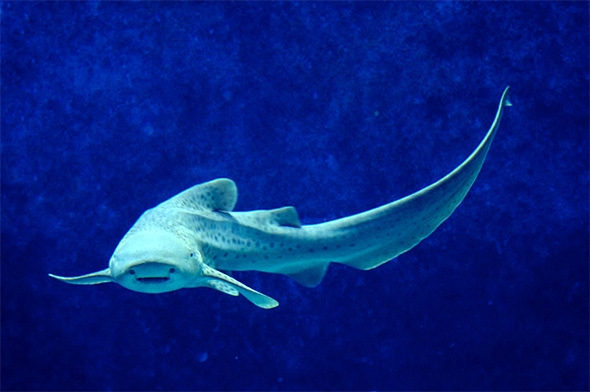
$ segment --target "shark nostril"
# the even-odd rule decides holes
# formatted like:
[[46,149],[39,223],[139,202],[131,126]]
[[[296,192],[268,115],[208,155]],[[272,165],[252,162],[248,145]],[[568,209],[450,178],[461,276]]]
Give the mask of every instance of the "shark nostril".
[[175,268],[170,268],[169,272],[172,273],[176,272]]
[[130,269],[129,272],[130,275],[135,275],[135,271],[132,269]]

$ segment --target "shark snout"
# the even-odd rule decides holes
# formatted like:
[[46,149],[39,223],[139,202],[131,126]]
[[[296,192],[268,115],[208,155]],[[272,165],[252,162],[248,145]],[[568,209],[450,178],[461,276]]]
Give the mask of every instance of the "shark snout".
[[169,263],[145,261],[144,262],[136,263],[126,268],[122,274],[117,277],[116,281],[122,286],[135,291],[147,293],[161,293],[176,290],[185,287],[187,277],[179,267]]

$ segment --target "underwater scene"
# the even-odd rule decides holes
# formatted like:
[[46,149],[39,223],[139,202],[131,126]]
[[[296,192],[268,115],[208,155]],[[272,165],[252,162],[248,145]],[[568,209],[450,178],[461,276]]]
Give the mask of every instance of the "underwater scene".
[[17,2],[1,2],[1,391],[194,391],[589,390],[589,2],[192,2]]

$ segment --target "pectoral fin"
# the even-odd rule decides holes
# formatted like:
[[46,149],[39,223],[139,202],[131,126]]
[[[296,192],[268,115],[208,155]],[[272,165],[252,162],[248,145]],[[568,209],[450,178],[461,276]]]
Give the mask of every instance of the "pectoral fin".
[[62,281],[67,283],[74,284],[90,285],[111,282],[113,281],[110,270],[109,268],[96,272],[80,276],[74,277],[64,277],[51,274],[47,274],[51,277]]
[[203,286],[210,287],[225,293],[236,296],[238,293],[243,295],[247,299],[255,305],[265,309],[269,309],[278,306],[278,302],[275,300],[259,292],[252,289],[233,278],[218,271],[208,266],[204,266],[203,271],[203,278],[201,278],[197,286]]

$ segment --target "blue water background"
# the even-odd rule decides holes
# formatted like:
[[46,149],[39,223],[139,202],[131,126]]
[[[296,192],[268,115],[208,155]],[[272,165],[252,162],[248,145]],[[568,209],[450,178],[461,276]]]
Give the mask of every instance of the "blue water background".
[[[2,301],[1,390],[589,390],[588,182],[589,79],[588,2],[234,2],[1,2]],[[431,237],[394,261],[367,272],[333,264],[320,287],[308,289],[283,276],[252,272],[234,273],[236,278],[281,302],[277,309],[263,311],[245,300],[207,289],[188,289],[157,296],[131,292],[117,285],[71,286],[46,277],[48,272],[73,276],[105,268],[118,241],[143,211],[195,184],[219,177],[233,178],[239,187],[238,211],[296,205],[303,223],[316,223],[364,211],[402,197],[438,179],[458,165],[475,148],[491,124],[503,88],[510,84],[513,98],[479,178],[461,206]]]

